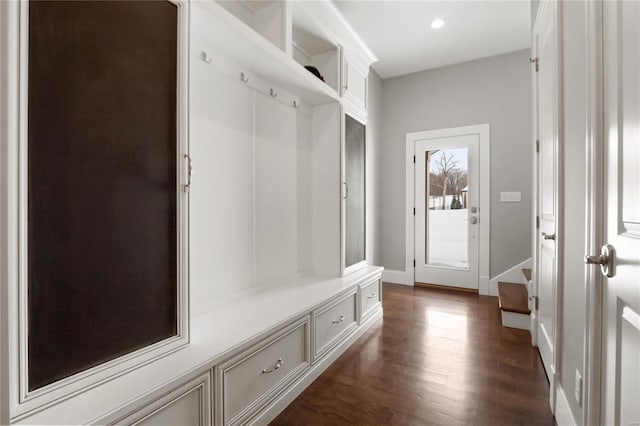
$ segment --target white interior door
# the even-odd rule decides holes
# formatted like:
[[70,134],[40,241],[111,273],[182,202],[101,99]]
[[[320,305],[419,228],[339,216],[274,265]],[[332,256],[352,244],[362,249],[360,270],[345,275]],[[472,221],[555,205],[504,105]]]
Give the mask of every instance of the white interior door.
[[640,192],[640,2],[635,1],[621,2],[603,2],[604,106],[605,177],[604,216],[604,240],[615,249],[615,266],[604,279],[603,333],[602,424],[613,425],[640,425]]
[[478,276],[479,192],[479,134],[465,132],[456,135],[452,128],[445,137],[440,131],[425,132],[432,135],[415,141],[415,282],[478,289]]
[[538,179],[537,187],[539,226],[537,237],[536,281],[537,285],[536,292],[538,299],[537,324],[538,330],[538,346],[547,375],[551,383],[551,404],[553,408],[555,368],[555,346],[557,323],[557,265],[556,240],[558,201],[558,190],[557,169],[558,163],[557,110],[557,44],[555,6],[553,2],[548,1],[541,3],[542,10],[534,29],[533,50],[537,59],[536,88],[536,112],[537,120],[536,127],[539,144],[539,152],[537,160]]

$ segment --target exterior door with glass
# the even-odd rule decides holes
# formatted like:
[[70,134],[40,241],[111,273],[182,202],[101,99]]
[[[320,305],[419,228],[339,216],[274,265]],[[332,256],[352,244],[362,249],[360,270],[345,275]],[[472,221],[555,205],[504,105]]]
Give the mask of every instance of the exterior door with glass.
[[458,135],[453,130],[424,132],[424,137],[415,140],[415,274],[415,282],[420,283],[477,289],[479,277],[478,267],[479,227],[480,214],[479,207],[479,134],[466,132],[462,128]]

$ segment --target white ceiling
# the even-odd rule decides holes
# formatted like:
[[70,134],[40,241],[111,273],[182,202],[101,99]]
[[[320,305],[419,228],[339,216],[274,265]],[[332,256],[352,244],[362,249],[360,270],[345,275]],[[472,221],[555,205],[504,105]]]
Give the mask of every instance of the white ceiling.
[[[479,0],[471,1],[420,1],[334,0],[335,4],[365,43],[379,58],[379,62],[373,64],[374,69],[383,79],[405,74],[524,49],[530,47],[530,2],[526,0],[496,1]],[[435,31],[429,24],[436,18],[444,19],[447,25]]]

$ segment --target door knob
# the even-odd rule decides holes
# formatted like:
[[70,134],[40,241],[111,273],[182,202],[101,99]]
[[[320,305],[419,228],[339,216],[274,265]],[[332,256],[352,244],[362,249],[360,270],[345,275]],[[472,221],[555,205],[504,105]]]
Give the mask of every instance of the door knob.
[[585,264],[595,264],[600,265],[601,270],[602,274],[610,278],[615,276],[615,248],[609,244],[605,244],[601,249],[600,255],[589,255],[585,256]]
[[555,233],[551,234],[547,234],[544,232],[542,232],[542,235],[545,240],[555,240]]

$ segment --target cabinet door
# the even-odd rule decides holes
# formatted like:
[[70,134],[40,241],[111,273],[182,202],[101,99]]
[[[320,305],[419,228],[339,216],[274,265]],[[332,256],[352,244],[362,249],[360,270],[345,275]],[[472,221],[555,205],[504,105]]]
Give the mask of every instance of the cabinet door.
[[368,73],[363,68],[359,66],[351,59],[347,56],[344,56],[343,68],[344,72],[343,79],[343,96],[346,100],[359,109],[366,110],[367,106],[367,79]]
[[26,234],[28,391],[33,391],[90,368],[179,335],[180,251],[182,206],[186,206],[186,194],[181,191],[179,179],[183,164],[180,136],[178,91],[184,88],[179,79],[179,46],[178,23],[180,6],[169,2],[33,2],[23,5],[28,12],[27,141],[25,228]]
[[345,176],[343,197],[345,206],[345,263],[345,270],[365,260],[365,132],[365,125],[345,114],[345,147],[344,152]]

